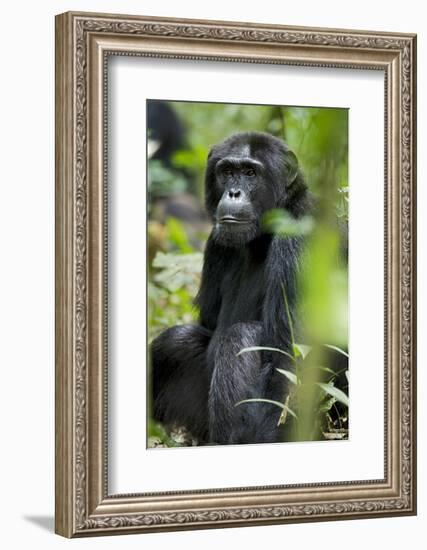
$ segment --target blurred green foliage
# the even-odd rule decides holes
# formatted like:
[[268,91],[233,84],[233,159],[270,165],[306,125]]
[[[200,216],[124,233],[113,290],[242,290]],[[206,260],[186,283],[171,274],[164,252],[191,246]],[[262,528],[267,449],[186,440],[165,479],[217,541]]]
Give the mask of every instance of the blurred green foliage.
[[187,129],[188,149],[175,154],[174,162],[178,165],[188,168],[195,173],[200,197],[203,197],[203,183],[207,154],[212,146],[234,133],[245,131],[263,131],[285,140],[297,157],[312,191],[317,194],[321,193],[326,179],[331,180],[337,189],[348,189],[348,113],[347,109],[268,106],[258,106],[239,104],[216,104],[177,102],[170,102],[182,119]]
[[148,178],[148,190],[154,190],[158,196],[166,196],[175,193],[183,193],[187,188],[187,181],[182,175],[178,175],[163,165],[161,161],[152,159],[149,163]]
[[[348,378],[330,372],[324,345],[331,346],[339,354],[348,348],[348,265],[340,250],[347,234],[348,208],[348,111],[344,109],[288,106],[259,106],[239,104],[216,104],[185,102],[170,102],[186,130],[186,148],[173,153],[167,164],[157,160],[148,160],[149,204],[148,328],[150,340],[166,327],[197,320],[197,312],[193,304],[200,281],[203,243],[210,227],[201,232],[199,244],[189,238],[190,231],[186,221],[157,215],[155,205],[157,198],[186,193],[196,196],[202,212],[204,195],[204,175],[208,153],[213,145],[239,131],[261,131],[270,133],[284,140],[297,157],[310,189],[317,198],[319,208],[315,218],[308,217],[295,221],[284,211],[274,210],[267,213],[263,219],[264,227],[280,236],[305,235],[308,242],[300,278],[302,292],[299,306],[304,328],[298,338],[305,344],[294,344],[292,361],[295,367],[295,373],[284,374],[291,382],[291,392],[278,405],[281,424],[291,419],[295,424],[293,439],[346,438],[348,425]],[[149,436],[165,446],[174,445],[156,424],[149,423]]]
[[162,330],[170,326],[196,321],[198,313],[193,303],[194,298],[198,290],[203,260],[203,254],[199,251],[194,251],[187,238],[182,223],[173,218],[168,218],[164,227],[163,246],[168,252],[158,250],[149,268],[148,287],[148,329],[149,343]]

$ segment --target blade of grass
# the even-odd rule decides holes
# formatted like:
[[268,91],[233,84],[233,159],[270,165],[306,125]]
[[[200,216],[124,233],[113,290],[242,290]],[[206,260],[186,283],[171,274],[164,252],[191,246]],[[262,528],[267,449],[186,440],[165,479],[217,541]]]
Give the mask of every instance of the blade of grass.
[[285,288],[283,282],[281,286],[282,290],[282,293],[284,298],[286,313],[288,319],[290,331],[291,339],[292,350],[294,350],[295,342],[293,325],[288,302]]
[[304,361],[305,359],[312,349],[312,346],[309,346],[301,344],[295,344],[293,345],[294,349],[294,355],[297,356],[301,356]]
[[280,353],[286,356],[295,362],[295,358],[290,354],[278,348],[259,346],[255,346],[253,347],[243,348],[243,349],[239,351],[236,355],[237,356],[241,355],[243,353],[254,351],[271,351]]
[[282,374],[289,379],[292,383],[296,385],[298,384],[298,380],[296,375],[288,370],[277,368],[276,370],[280,373]]
[[349,405],[349,400],[347,395],[342,391],[334,386],[322,383],[317,383],[318,386],[324,391],[328,394],[336,398],[336,400],[348,407]]
[[248,399],[237,402],[235,405],[236,406],[246,403],[260,402],[272,404],[277,406],[283,410],[285,410],[295,418],[297,418],[297,416],[294,412],[294,411],[284,404],[274,400],[259,398],[251,398],[253,399]]
[[340,348],[336,346],[327,344],[324,344],[324,346],[335,351],[336,351],[341,354],[349,358],[349,354]]

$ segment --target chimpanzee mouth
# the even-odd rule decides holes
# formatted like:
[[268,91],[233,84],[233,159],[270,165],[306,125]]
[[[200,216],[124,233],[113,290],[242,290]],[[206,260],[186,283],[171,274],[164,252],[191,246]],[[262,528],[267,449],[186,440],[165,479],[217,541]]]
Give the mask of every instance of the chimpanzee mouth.
[[219,224],[245,225],[250,224],[252,220],[248,219],[238,218],[229,215],[225,216],[224,216],[219,219]]

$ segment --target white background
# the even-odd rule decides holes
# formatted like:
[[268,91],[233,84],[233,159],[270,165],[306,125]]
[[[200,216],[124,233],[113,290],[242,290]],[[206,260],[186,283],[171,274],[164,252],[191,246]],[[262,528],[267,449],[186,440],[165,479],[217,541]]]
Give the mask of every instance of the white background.
[[[336,544],[347,549],[374,548],[377,544],[386,549],[421,548],[427,526],[426,506],[425,445],[426,399],[419,399],[419,516],[415,517],[323,523],[119,537],[68,541],[53,535],[54,461],[53,389],[54,341],[53,287],[54,283],[53,240],[54,192],[54,14],[70,9],[200,18],[243,20],[258,22],[419,32],[419,62],[418,85],[420,99],[425,93],[426,79],[422,1],[408,0],[404,3],[360,0],[356,3],[300,1],[284,4],[271,0],[256,4],[241,1],[217,0],[211,3],[191,1],[147,0],[143,2],[86,0],[73,2],[53,1],[38,3],[17,1],[3,5],[2,18],[1,152],[2,161],[0,213],[1,257],[0,285],[2,372],[0,407],[1,430],[1,511],[2,525],[0,540],[4,548],[62,548],[68,546],[91,548],[141,548],[144,544],[152,550],[166,548],[213,548],[238,546],[253,549],[278,544],[289,547],[327,549]],[[423,214],[426,208],[425,179],[425,164],[420,157],[418,174],[419,182],[419,392],[425,391],[425,310],[427,305],[423,282],[425,278],[425,225]],[[426,110],[420,100],[418,142],[420,155],[426,148]]]
[[[191,61],[116,57],[109,62],[109,201],[110,207],[109,230],[109,375],[109,494],[210,488],[275,485],[298,483],[377,479],[384,478],[383,416],[384,398],[384,270],[383,248],[384,240],[384,72],[227,63],[203,63]],[[146,295],[145,211],[146,207],[145,164],[141,149],[144,139],[146,98],[166,98],[173,99],[256,103],[261,98],[265,103],[349,108],[349,181],[350,189],[349,290],[350,313],[349,326],[350,372],[350,439],[346,441],[216,447],[147,450],[145,429],[146,393],[146,352],[144,312]],[[169,91],[169,82],[174,82],[173,92]]]

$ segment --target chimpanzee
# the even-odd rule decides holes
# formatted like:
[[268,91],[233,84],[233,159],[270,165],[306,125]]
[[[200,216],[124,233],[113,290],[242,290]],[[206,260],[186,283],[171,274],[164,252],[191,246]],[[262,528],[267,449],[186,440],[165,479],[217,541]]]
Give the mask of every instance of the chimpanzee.
[[283,238],[268,232],[262,223],[263,215],[272,208],[283,208],[296,220],[311,211],[312,200],[294,153],[280,140],[266,133],[248,132],[235,134],[211,149],[208,157],[205,181],[206,209],[214,224],[205,249],[201,286],[196,301],[201,313],[198,324],[175,326],[162,332],[151,344],[153,417],[167,425],[183,426],[203,444],[228,444],[273,442],[281,440],[282,434],[278,422],[281,411],[277,406],[264,402],[251,402],[236,406],[242,399],[261,398],[283,402],[287,392],[286,378],[276,370],[287,359],[284,355],[263,351],[251,351],[237,355],[244,348],[258,346],[276,347],[290,353],[291,343],[290,318],[296,322],[297,278],[305,237],[297,236]]

